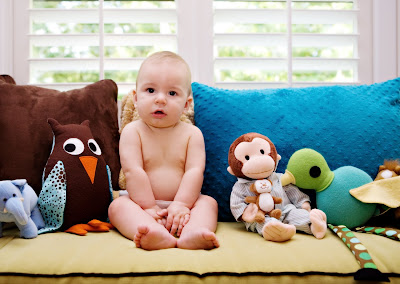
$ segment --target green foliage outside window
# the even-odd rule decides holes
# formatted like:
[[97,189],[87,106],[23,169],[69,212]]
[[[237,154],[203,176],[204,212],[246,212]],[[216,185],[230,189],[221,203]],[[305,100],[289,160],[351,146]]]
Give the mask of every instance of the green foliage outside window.
[[[63,58],[95,59],[100,57],[100,46],[79,46],[74,42],[69,46],[31,46],[31,58],[36,59]],[[234,57],[245,58],[260,58],[283,59],[287,57],[287,46],[225,46],[217,46],[214,51],[214,56],[224,58]],[[285,82],[289,79],[287,71],[243,70],[215,70],[215,78],[219,81],[227,82],[246,81],[269,82]],[[45,71],[35,70],[31,75],[34,83],[94,82],[100,79],[99,71]],[[33,35],[80,34],[98,36],[100,29],[97,23],[90,24],[62,23],[37,23],[33,22],[31,27]],[[109,34],[153,34],[166,33],[174,34],[178,31],[176,25],[169,23],[166,29],[155,23],[120,23],[116,24],[104,23],[105,37]],[[292,47],[292,58],[353,58],[354,54],[353,48],[339,47]],[[215,27],[217,33],[234,33],[285,34],[287,30],[286,24],[227,24]],[[292,81],[297,82],[334,81],[340,79],[344,81],[351,81],[353,77],[353,70],[336,70],[320,72],[304,70],[300,71],[295,70],[292,75]],[[104,46],[103,53],[105,59],[122,58],[143,58],[158,49],[153,46],[141,46]],[[354,32],[352,25],[338,24],[336,25],[292,25],[293,34],[307,34],[311,33],[326,34],[350,34]],[[214,7],[220,9],[232,7],[236,8],[249,9],[259,8],[264,9],[286,9],[286,2],[214,1]],[[104,8],[175,8],[175,1],[104,1]],[[50,8],[80,9],[98,9],[98,1],[35,1],[33,3],[33,8],[46,9]],[[353,3],[340,2],[334,3],[292,1],[292,9],[353,9]],[[110,78],[117,82],[135,82],[137,70],[124,71],[120,70],[104,70],[105,78]]]

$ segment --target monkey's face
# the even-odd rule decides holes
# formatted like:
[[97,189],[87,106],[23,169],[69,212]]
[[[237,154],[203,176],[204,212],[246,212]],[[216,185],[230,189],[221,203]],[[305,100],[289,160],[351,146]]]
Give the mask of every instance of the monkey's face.
[[[242,169],[242,173],[247,177],[254,179],[260,179],[265,178],[269,176],[274,172],[276,166],[276,162],[270,155],[271,151],[271,147],[269,142],[261,138],[255,138],[250,142],[242,142],[238,144],[234,152],[235,157],[243,164]],[[281,156],[277,155],[277,160],[279,160]]]

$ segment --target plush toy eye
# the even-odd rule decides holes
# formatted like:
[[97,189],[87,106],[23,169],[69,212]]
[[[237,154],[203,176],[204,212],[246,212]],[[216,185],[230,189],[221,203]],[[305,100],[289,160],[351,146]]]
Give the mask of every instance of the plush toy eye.
[[4,198],[3,201],[6,202],[7,202],[7,198]]
[[93,139],[89,139],[88,142],[89,149],[95,154],[97,155],[101,155],[102,153],[100,148],[96,141]]
[[260,149],[260,153],[264,155],[264,153],[265,153],[263,149]]
[[82,153],[84,149],[84,145],[81,140],[80,140],[76,138],[71,138],[67,140],[66,140],[63,145],[63,149],[69,154],[74,155],[78,155]]
[[320,176],[321,174],[321,170],[318,166],[314,166],[310,169],[309,173],[311,177],[316,178]]
[[16,197],[16,194],[13,194],[13,197]]
[[246,160],[249,160],[250,158],[247,154],[245,157]]

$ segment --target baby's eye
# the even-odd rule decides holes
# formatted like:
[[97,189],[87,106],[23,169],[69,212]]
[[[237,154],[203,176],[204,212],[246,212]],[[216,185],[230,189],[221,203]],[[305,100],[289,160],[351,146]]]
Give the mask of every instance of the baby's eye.
[[148,87],[147,92],[152,93],[154,93],[154,89],[153,88],[149,88]]
[[169,94],[170,96],[174,96],[178,94],[174,91],[170,91]]

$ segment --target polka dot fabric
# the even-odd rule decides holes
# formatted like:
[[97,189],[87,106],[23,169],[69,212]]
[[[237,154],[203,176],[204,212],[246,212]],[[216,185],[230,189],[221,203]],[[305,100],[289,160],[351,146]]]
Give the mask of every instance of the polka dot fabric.
[[38,201],[38,205],[43,217],[45,224],[45,228],[39,230],[38,234],[54,231],[60,228],[63,222],[65,203],[66,205],[66,178],[65,169],[63,163],[60,161],[56,163],[44,183],[42,190],[39,195]]
[[400,121],[399,117],[400,99],[400,77],[396,79],[371,85],[331,86],[300,88],[245,90],[229,90],[210,87],[196,82],[192,84],[195,106],[195,123],[202,131],[205,139],[207,159],[204,184],[202,192],[215,197],[219,204],[219,221],[234,221],[229,208],[230,193],[236,178],[227,173],[229,147],[236,138],[245,133],[258,132],[270,138],[282,157],[276,172],[284,172],[289,158],[295,151],[304,148],[311,148],[319,152],[324,156],[332,170],[349,165],[362,169],[373,178],[384,159],[395,159],[400,157],[400,148],[398,144],[400,137]]

